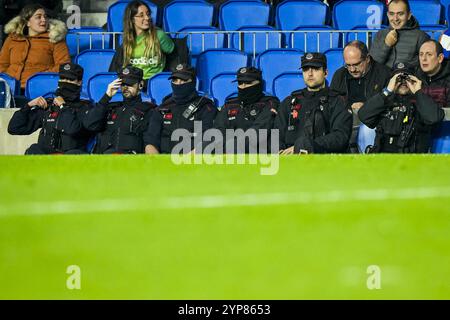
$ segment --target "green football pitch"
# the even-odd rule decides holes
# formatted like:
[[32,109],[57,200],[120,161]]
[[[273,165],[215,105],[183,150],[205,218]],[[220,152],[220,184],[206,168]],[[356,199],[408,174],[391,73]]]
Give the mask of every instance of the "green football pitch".
[[7,299],[355,299],[450,299],[450,157],[442,155],[316,156],[287,156],[280,158],[279,171],[274,175],[260,175],[261,165],[175,165],[169,156],[98,156],[0,157],[0,299]]

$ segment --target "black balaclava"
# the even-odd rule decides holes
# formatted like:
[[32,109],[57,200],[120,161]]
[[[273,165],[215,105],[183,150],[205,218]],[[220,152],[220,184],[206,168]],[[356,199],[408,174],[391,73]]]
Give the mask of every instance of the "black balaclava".
[[61,96],[65,101],[70,102],[80,101],[81,85],[76,84],[58,81],[58,87],[56,91],[56,96]]
[[242,89],[238,87],[238,97],[244,104],[245,105],[249,105],[258,102],[263,96],[263,86],[261,80],[259,83],[249,87]]
[[196,87],[196,83],[195,81],[191,81],[183,84],[178,84],[171,83],[173,95],[172,96],[177,105],[183,105],[189,103],[197,94]]

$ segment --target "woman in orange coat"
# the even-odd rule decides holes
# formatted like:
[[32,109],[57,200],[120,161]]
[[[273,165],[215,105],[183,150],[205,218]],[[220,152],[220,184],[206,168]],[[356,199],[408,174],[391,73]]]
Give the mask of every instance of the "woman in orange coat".
[[21,87],[24,88],[29,77],[38,72],[58,72],[60,64],[70,62],[69,52],[65,40],[67,29],[64,23],[60,21],[47,18],[46,12],[44,7],[38,4],[35,4],[24,7],[19,15],[6,24],[5,29],[5,33],[9,34],[0,52],[0,72],[6,73],[11,76],[17,79],[21,82]]

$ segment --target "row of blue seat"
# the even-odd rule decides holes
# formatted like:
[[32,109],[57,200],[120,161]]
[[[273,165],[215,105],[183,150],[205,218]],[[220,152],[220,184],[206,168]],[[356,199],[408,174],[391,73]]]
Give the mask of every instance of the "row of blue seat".
[[[385,9],[383,4],[375,0],[344,0],[339,2],[334,6],[333,15],[333,26],[326,25],[329,7],[319,0],[285,1],[277,5],[277,20],[275,27],[269,26],[270,15],[269,5],[258,0],[233,0],[223,4],[220,19],[219,28],[214,27],[213,5],[201,0],[174,0],[165,7],[164,29],[175,37],[184,37],[188,34],[188,44],[195,61],[197,55],[205,49],[214,48],[239,48],[240,34],[232,34],[232,39],[228,39],[224,34],[192,34],[192,32],[216,32],[220,30],[246,31],[243,39],[243,50],[249,54],[257,54],[266,49],[275,47],[282,48],[288,47],[311,51],[323,51],[333,48],[341,47],[345,43],[359,36],[354,33],[348,33],[343,36],[338,33],[332,33],[333,30],[363,30],[373,32],[385,27],[386,21]],[[67,40],[71,56],[89,48],[101,49],[114,48],[121,44],[121,37],[115,42],[111,34],[101,34],[103,30],[95,26],[69,30]],[[448,28],[442,24],[443,10],[439,0],[410,0],[412,10],[424,30],[433,30],[429,34],[436,38]],[[123,13],[129,1],[120,0],[109,8],[108,31],[115,32],[123,32]],[[322,36],[318,38],[317,33],[309,33],[305,35],[301,33],[291,35],[283,33],[281,37],[275,33],[265,33],[251,34],[255,31],[274,31],[277,30],[293,30],[320,31]],[[152,14],[157,16],[158,12],[156,5],[151,4],[151,8],[156,8]],[[363,33],[358,40],[367,41],[366,37]],[[81,32],[87,32],[92,34],[78,34]]]
[[[165,6],[163,12],[154,4],[149,1],[145,1],[152,10],[152,20],[158,22],[162,13],[162,26],[166,32],[178,32],[184,28],[194,26],[214,26],[216,18],[213,5],[203,0],[174,0]],[[274,9],[275,19],[275,26],[280,30],[293,30],[301,26],[314,26],[327,24],[330,19],[329,7],[319,0],[287,0],[282,2]],[[334,5],[332,16],[332,24],[336,29],[349,30],[359,26],[369,27],[379,27],[386,22],[385,7],[381,2],[374,0],[341,0]],[[218,25],[221,30],[237,30],[243,26],[254,25],[271,25],[271,8],[269,4],[258,0],[233,0],[222,3],[218,15]],[[440,25],[444,23],[444,10],[439,0],[410,0],[411,10],[421,25]],[[129,1],[119,0],[108,8],[108,31],[123,32],[123,14]]]
[[[241,67],[251,65],[253,61],[244,53],[235,49],[209,49],[200,54],[196,66],[197,72],[199,79],[199,89],[207,93],[211,93],[210,83],[213,78],[219,74],[224,73],[234,73]],[[255,65],[261,69],[263,73],[263,77],[266,81],[265,91],[274,94],[273,81],[280,73],[298,71],[300,64],[300,60],[304,52],[296,49],[270,49],[261,53],[256,60]],[[88,97],[88,80],[96,74],[108,71],[110,63],[114,54],[114,50],[86,50],[76,57],[75,62],[81,65],[84,69],[83,96]],[[331,49],[325,52],[328,59],[329,81],[335,71],[343,65],[342,49]]]

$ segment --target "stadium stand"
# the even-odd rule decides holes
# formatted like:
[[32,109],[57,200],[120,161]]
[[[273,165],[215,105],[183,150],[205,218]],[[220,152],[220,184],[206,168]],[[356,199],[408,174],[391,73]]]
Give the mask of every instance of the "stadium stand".
[[[104,72],[102,73],[98,73],[91,77],[88,82],[88,93],[89,99],[96,103],[99,102],[107,90],[108,84],[117,79],[117,73],[111,72]],[[117,94],[112,97],[111,102],[122,101],[123,99],[120,89]]]
[[[101,34],[105,31],[100,27],[83,27],[79,29],[72,29],[68,31],[66,38],[66,42],[69,49],[69,55],[73,58],[80,52],[90,49],[110,49],[110,41],[111,37],[110,34]],[[87,32],[89,34],[83,34]]]
[[209,27],[213,25],[214,10],[214,6],[206,2],[200,1],[176,0],[171,2],[164,8],[163,25],[165,32],[178,32],[185,28],[196,27]]
[[[108,8],[107,27],[108,31],[113,32],[123,32],[123,17],[126,7],[131,0],[125,1],[127,0],[120,0],[113,4]],[[157,25],[159,25],[159,11],[158,6],[149,1],[143,0],[149,7],[151,11],[151,17],[153,22]]]
[[343,56],[343,49],[330,49],[325,52],[326,58],[327,56],[328,74],[327,79],[331,81],[333,75],[336,70],[342,67],[344,63]]
[[157,74],[152,77],[148,80],[147,89],[147,93],[150,98],[158,105],[162,102],[163,98],[172,93],[171,84],[169,78],[171,74],[170,72],[163,72],[158,74]]
[[293,49],[270,49],[266,51],[259,55],[257,62],[257,66],[262,72],[263,78],[265,81],[265,91],[269,93],[269,94],[273,94],[273,80],[279,75],[285,72],[291,72],[298,71],[300,64],[300,60],[303,53],[301,50]]
[[111,61],[114,55],[115,51],[111,49],[107,49],[103,50],[99,49],[95,49],[91,50],[86,50],[81,53],[76,57],[75,62],[83,67],[84,71],[83,78],[82,92],[81,94],[82,98],[89,99],[88,89],[88,85],[89,79],[93,76],[98,73],[104,72],[108,72]]
[[20,82],[16,79],[12,77],[5,73],[0,73],[0,78],[1,78],[7,82],[11,90],[11,94],[14,95],[18,95],[20,92]]
[[222,4],[220,8],[219,17],[219,26],[221,30],[237,30],[245,26],[266,26],[269,24],[270,10],[270,6],[264,2],[254,1],[229,1]]
[[26,98],[31,99],[29,100],[36,98],[40,96],[47,98],[53,97],[56,90],[58,86],[59,74],[51,72],[41,72],[43,73],[38,73],[34,75],[29,78],[26,84],[25,93]]
[[427,32],[431,37],[437,40],[442,32],[447,29],[447,26],[442,24],[445,19],[445,14],[442,6],[439,0],[411,0],[410,3],[412,13],[417,19],[422,30],[431,30],[437,32]]
[[[307,32],[291,33],[288,39],[288,43],[290,47],[301,50],[305,52],[324,52],[330,49],[334,48],[338,48],[341,42],[340,38],[341,38],[340,34],[330,26],[310,26],[308,27],[300,27],[294,30],[299,31],[309,31]],[[318,31],[316,32],[310,32],[312,31]]]
[[305,88],[305,85],[302,72],[298,71],[299,72],[286,72],[279,75],[273,80],[273,94],[276,96],[282,101],[294,91]]
[[222,73],[215,76],[211,81],[211,95],[215,98],[216,104],[219,107],[223,106],[227,97],[233,94],[237,93],[237,83],[231,81],[236,80],[236,72],[228,72],[226,73]]
[[294,30],[300,27],[322,26],[327,24],[328,10],[328,6],[322,2],[317,0],[296,1],[288,0],[279,4],[276,9],[276,27],[280,30]]
[[[274,31],[274,28],[270,26],[248,26],[237,29],[240,31],[247,31],[244,33],[233,33],[232,38],[232,47],[236,49],[240,49],[248,55],[253,55],[253,57],[271,48],[278,48],[281,41],[279,34],[273,33],[268,32],[270,31]],[[261,31],[268,31],[266,32],[259,32]]]
[[[179,38],[183,38],[187,37],[186,41],[190,52],[191,65],[194,67],[196,66],[196,62],[199,54],[206,50],[211,49],[223,48],[225,41],[225,37],[223,33],[216,33],[212,34],[211,32],[215,32],[219,30],[215,27],[191,27],[187,28],[184,28],[179,31],[183,33],[178,33],[176,37]],[[203,32],[209,32],[207,33],[201,33]]]
[[248,58],[245,54],[235,49],[209,49],[199,55],[197,62],[197,75],[200,80],[200,90],[210,94],[210,83],[212,78],[221,73],[228,72],[236,72],[239,68],[247,65]]

